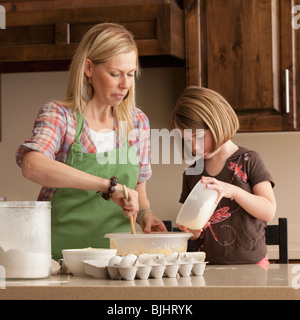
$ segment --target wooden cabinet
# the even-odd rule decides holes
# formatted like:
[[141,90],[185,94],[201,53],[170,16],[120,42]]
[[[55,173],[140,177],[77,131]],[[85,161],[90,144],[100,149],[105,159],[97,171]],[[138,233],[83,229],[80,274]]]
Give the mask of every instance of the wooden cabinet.
[[300,29],[292,29],[292,20],[296,13],[291,9],[300,4],[300,0],[113,0],[19,0],[0,2],[6,8],[6,30],[0,30],[0,72],[44,71],[67,70],[73,54],[82,36],[92,25],[102,22],[118,22],[133,32],[137,42],[142,66],[186,65],[186,85],[201,85],[215,90],[224,95],[236,111],[240,119],[241,131],[288,131],[300,129]]
[[298,1],[280,0],[185,0],[186,26],[186,72],[188,85],[200,85],[217,91],[223,95],[233,107],[239,116],[241,132],[250,131],[272,131],[299,130],[299,120],[300,98],[299,94],[300,64],[300,30],[292,29],[292,7],[296,5]]
[[0,31],[0,72],[54,70],[66,70],[74,52],[84,33],[93,25],[103,22],[114,22],[121,23],[134,34],[139,50],[140,57],[169,57],[184,62],[184,12],[176,0],[165,1],[159,0],[149,0],[145,1],[133,0],[43,0],[21,0],[17,1],[5,1],[0,3],[6,8],[6,29]]
[[[23,0],[13,1],[5,0],[0,2],[5,9],[6,29],[0,29],[0,73],[19,72],[50,71],[59,71],[68,70],[70,62],[79,42],[86,31],[94,25],[103,22],[116,22],[123,25],[134,34],[138,46],[141,66],[184,65],[184,13],[181,1],[175,0],[87,0]],[[0,84],[0,142],[1,140],[1,82]]]

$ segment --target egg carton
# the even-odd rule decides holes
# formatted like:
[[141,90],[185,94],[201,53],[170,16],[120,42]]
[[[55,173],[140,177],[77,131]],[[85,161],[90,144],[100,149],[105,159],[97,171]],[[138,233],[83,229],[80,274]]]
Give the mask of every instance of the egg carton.
[[100,261],[84,261],[86,273],[97,278],[117,280],[129,280],[140,279],[145,280],[151,278],[159,279],[163,277],[173,278],[179,276],[185,277],[190,276],[202,276],[207,262],[204,262],[205,258],[205,252],[188,252],[186,253],[174,253],[168,256],[161,254],[154,255],[152,254],[144,254],[137,257],[137,256],[130,254],[124,257],[116,256],[110,259],[109,263],[106,265]]

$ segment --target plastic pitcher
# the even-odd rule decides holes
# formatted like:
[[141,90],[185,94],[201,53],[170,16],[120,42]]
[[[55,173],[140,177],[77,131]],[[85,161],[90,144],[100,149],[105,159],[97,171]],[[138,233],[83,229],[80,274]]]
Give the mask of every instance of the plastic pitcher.
[[177,224],[182,225],[192,230],[202,229],[208,221],[214,212],[217,206],[215,202],[219,193],[215,190],[206,188],[206,185],[199,181],[195,186],[187,198],[182,207],[177,217],[176,222]]

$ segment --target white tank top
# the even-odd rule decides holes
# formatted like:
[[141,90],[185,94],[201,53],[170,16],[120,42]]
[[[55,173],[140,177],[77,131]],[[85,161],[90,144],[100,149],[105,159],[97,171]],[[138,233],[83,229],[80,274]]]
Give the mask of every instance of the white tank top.
[[112,150],[116,148],[115,139],[116,141],[115,131],[113,130],[108,131],[108,129],[104,129],[99,131],[95,131],[89,127],[93,141],[96,147],[97,153],[101,153],[106,152]]

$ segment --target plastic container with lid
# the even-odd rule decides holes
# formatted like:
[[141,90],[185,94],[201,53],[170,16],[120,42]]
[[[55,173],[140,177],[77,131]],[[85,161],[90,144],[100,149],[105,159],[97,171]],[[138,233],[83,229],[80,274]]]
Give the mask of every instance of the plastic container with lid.
[[16,278],[30,279],[41,278],[46,278],[50,276],[51,272],[51,203],[46,201],[4,201],[0,203],[0,265],[5,271],[5,278],[9,279]]
[[130,234],[132,233],[118,233],[106,234],[105,237],[110,239],[110,247],[117,250],[117,255],[125,255],[132,254],[139,255],[147,253],[148,254],[159,254],[159,253],[168,255],[177,252],[186,252],[188,244],[188,240],[192,235],[192,233],[175,232],[155,233],[156,232],[148,234],[142,233]]
[[217,206],[215,202],[219,193],[215,190],[206,188],[206,185],[199,181],[195,186],[185,201],[177,217],[176,222],[178,225],[182,225],[189,229],[194,230],[202,229],[208,221],[214,212]]

